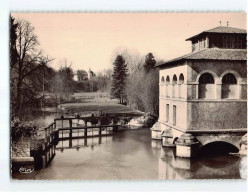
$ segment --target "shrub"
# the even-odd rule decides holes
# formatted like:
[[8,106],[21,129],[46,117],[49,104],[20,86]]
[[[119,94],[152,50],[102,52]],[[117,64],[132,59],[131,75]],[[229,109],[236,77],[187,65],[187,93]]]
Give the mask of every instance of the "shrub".
[[34,122],[25,122],[21,121],[18,117],[15,117],[11,122],[11,133],[12,139],[13,139],[23,136],[29,136],[37,134],[38,127],[37,126],[32,123]]

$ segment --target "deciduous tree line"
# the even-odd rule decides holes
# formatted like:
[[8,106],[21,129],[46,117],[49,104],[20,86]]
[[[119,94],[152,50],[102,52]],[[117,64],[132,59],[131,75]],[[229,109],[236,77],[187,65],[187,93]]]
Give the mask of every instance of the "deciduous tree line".
[[20,116],[24,107],[31,107],[40,106],[40,104],[44,99],[44,93],[51,93],[56,96],[59,100],[68,99],[70,94],[74,92],[92,92],[100,90],[103,91],[109,90],[110,87],[111,73],[108,69],[91,80],[86,80],[82,82],[73,81],[74,73],[71,67],[73,63],[70,63],[66,60],[60,61],[58,65],[60,66],[59,70],[55,70],[48,64],[54,60],[46,56],[45,56],[39,46],[40,46],[37,35],[36,36],[34,27],[27,21],[23,20],[17,20],[10,16],[10,42],[9,40],[10,48],[10,90],[11,112],[12,116]]
[[130,52],[126,49],[118,53],[113,63],[114,68],[112,85],[111,94],[114,97],[120,99],[120,103],[127,102],[131,106],[139,110],[152,113],[153,114],[158,115],[159,109],[159,74],[158,70],[155,66],[159,63],[164,62],[160,60],[157,63],[152,53],[148,53],[146,56],[142,57],[136,52]]

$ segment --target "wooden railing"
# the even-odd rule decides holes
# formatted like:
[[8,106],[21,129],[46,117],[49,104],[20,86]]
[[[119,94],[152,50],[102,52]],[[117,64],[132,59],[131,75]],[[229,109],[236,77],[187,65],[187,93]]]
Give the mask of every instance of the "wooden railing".
[[[75,130],[84,130],[84,137],[87,137],[88,135],[87,131],[90,130],[94,129],[98,129],[99,131],[98,137],[102,135],[102,130],[107,129],[105,128],[110,128],[114,131],[118,130],[118,128],[117,121],[115,116],[95,116],[93,117],[83,117],[63,118],[55,118],[53,123],[50,124],[44,129],[45,133],[45,146],[47,146],[51,144],[56,138],[60,138],[58,136],[58,131],[69,131],[69,138],[72,138],[72,131]],[[79,124],[81,123],[78,121],[83,121],[83,124]],[[76,123],[76,127],[72,125]],[[90,122],[90,125],[86,124]]]
[[[55,118],[53,123],[49,124],[44,130],[45,136],[45,147],[43,148],[42,155],[42,161],[43,167],[46,167],[51,161],[54,158],[55,154],[56,145],[60,139],[65,139],[69,138],[71,140],[72,138],[79,138],[83,137],[84,138],[97,136],[98,137],[109,135],[112,135],[113,131],[119,130],[118,129],[117,121],[115,116],[97,116],[95,117],[82,117],[76,118],[78,117],[70,118]],[[84,136],[75,136],[73,137],[73,131],[77,131],[79,135],[80,130],[84,132]],[[69,131],[69,137],[63,138],[63,132],[65,131]],[[97,135],[93,135],[93,129],[97,129],[98,130],[98,134]],[[85,123],[81,124],[77,124],[79,121],[83,121]],[[76,119],[76,125],[77,126],[73,126],[73,121],[75,121]],[[105,129],[106,130],[106,134],[102,134],[102,133]],[[92,135],[87,134],[90,130],[92,133]],[[59,136],[59,132],[62,132],[62,137]],[[90,122],[90,125],[87,125],[88,122]],[[107,129],[110,128],[110,130]]]
[[56,124],[57,123],[53,122],[44,129],[45,131],[45,146],[47,146],[51,144],[56,138],[56,130],[57,132],[56,128]]

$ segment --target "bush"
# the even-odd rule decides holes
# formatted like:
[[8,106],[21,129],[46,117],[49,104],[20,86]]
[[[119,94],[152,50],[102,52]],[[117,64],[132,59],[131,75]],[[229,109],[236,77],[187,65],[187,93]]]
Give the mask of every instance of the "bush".
[[15,117],[11,122],[11,133],[12,139],[13,139],[23,136],[29,136],[37,134],[38,127],[31,122],[25,122],[21,121],[18,117]]

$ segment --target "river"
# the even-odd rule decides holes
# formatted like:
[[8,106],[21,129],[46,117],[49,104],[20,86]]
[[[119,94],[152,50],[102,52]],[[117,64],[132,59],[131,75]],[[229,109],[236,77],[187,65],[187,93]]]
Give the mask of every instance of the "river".
[[[83,139],[77,139],[60,141],[56,147],[56,154],[54,158],[47,168],[35,171],[29,174],[13,173],[12,177],[15,179],[32,179],[41,180],[46,179],[51,180],[58,179],[103,180],[163,180],[186,179],[240,179],[245,177],[246,173],[246,158],[241,158],[237,156],[229,155],[223,155],[212,157],[200,157],[193,159],[188,159],[176,157],[175,153],[175,149],[161,147],[161,141],[156,141],[151,139],[151,132],[149,128],[139,128],[137,129],[128,129],[119,131],[112,136]],[[37,114],[32,116],[34,121],[36,119],[40,124],[52,122],[57,113],[43,112],[42,115]]]

